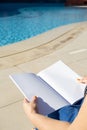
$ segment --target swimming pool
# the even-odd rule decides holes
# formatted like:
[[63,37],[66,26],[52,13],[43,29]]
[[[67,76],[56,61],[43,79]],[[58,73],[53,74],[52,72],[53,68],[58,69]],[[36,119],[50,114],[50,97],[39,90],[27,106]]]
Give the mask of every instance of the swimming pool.
[[16,42],[24,40],[35,36],[52,29],[60,26],[72,23],[79,22],[87,21],[87,8],[66,7],[62,5],[61,6],[57,5],[30,5],[26,4],[21,6],[20,4],[13,4],[15,5],[7,4],[9,5],[5,5],[5,8],[1,5],[2,8],[0,8],[0,46],[2,46],[15,43]]

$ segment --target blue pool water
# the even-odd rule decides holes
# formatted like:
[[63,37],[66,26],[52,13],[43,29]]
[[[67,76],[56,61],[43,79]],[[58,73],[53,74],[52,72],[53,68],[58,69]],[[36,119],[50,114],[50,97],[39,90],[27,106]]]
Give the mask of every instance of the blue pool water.
[[67,7],[56,5],[25,5],[21,6],[20,4],[16,5],[18,4],[11,5],[7,4],[9,5],[5,5],[5,7],[1,5],[0,6],[0,46],[6,45],[8,44],[12,44],[19,41],[27,39],[42,33],[57,27],[68,24],[73,23],[87,21],[87,8],[81,8],[71,7]]

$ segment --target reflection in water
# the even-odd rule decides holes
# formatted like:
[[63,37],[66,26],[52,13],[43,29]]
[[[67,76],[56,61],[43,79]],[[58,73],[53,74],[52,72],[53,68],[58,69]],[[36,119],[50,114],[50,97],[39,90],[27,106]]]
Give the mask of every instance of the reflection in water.
[[37,12],[34,11],[30,12],[26,12],[22,13],[21,17],[26,18],[32,18],[39,17],[43,15],[43,12]]
[[11,43],[12,44],[19,41],[24,40],[25,40],[32,37],[40,34],[47,31],[60,26],[68,24],[80,22],[87,21],[87,8],[73,7],[66,7],[62,5],[61,6],[57,5],[32,5],[26,4],[28,5],[20,4],[7,4],[2,6],[2,4],[0,4],[0,46],[6,45]]
[[17,10],[0,10],[0,17],[8,17],[20,14],[21,13]]

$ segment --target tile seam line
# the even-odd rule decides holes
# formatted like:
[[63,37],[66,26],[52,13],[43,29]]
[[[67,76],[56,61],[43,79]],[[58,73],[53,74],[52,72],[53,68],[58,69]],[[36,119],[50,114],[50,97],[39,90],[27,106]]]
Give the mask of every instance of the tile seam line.
[[10,103],[6,105],[1,106],[0,109],[2,109],[12,105],[17,103],[23,101],[23,99],[20,99],[20,100]]
[[[43,44],[36,47],[30,48],[32,49],[27,49],[23,51],[17,53],[11,54],[4,56],[0,56],[0,58],[4,58],[7,57],[18,54],[31,50],[32,50],[39,47],[44,45],[46,43],[43,43]],[[74,28],[70,30],[55,38],[47,42],[46,44],[48,44],[53,41],[58,40],[56,39],[60,38],[66,34],[74,30],[75,29],[77,28]]]
[[[33,61],[42,57],[47,56],[45,55],[50,55],[50,53],[52,53],[51,51],[49,54],[45,54],[40,56],[36,58],[36,57],[32,59],[31,59],[25,63]],[[20,67],[18,67],[20,64],[20,63],[13,65],[15,67],[19,68],[20,70]],[[23,71],[22,68],[21,70]],[[21,65],[22,64],[23,64],[22,62]],[[12,67],[11,65],[11,69]],[[84,59],[85,59],[85,58],[84,57]],[[79,60],[78,59],[78,61],[79,61]],[[9,67],[8,66],[8,68],[9,68]],[[24,72],[25,72],[25,71],[24,70]]]

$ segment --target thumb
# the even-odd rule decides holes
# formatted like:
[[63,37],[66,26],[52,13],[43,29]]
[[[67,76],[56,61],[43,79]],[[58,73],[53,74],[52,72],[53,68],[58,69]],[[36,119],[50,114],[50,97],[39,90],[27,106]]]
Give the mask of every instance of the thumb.
[[35,96],[32,98],[32,102],[36,102],[37,98],[37,96]]

